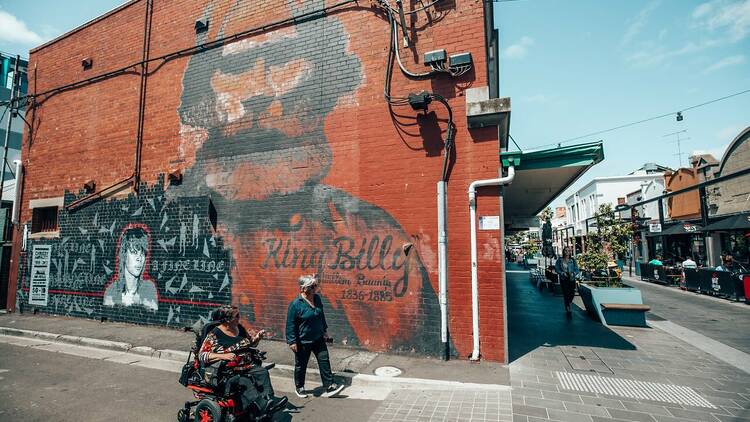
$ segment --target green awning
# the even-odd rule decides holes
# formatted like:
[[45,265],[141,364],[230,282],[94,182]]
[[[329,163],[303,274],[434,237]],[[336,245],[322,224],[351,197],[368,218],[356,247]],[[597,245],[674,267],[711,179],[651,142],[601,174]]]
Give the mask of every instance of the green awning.
[[597,142],[540,150],[505,152],[501,153],[501,161],[504,168],[514,165],[516,173],[515,179],[504,191],[504,215],[507,223],[513,227],[513,219],[521,221],[535,216],[590,168],[604,159],[603,142]]

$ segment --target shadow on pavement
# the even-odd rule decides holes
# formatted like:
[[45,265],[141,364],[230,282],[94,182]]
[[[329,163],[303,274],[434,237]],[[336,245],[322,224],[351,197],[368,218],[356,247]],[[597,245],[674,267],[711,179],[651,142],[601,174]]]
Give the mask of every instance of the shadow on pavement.
[[528,273],[518,264],[507,264],[507,286],[509,357],[509,364],[539,347],[567,345],[625,350],[636,350],[635,346],[600,323],[589,318],[585,311],[574,306],[573,316],[569,319],[565,314],[562,296],[545,290],[541,292],[530,282]]

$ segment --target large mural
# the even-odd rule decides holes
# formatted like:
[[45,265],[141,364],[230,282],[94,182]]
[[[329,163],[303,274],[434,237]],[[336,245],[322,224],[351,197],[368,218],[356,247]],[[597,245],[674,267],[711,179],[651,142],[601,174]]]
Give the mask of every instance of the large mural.
[[[182,186],[168,189],[168,194],[176,197],[209,195],[216,206],[220,231],[233,253],[232,302],[242,308],[250,328],[265,329],[282,338],[287,303],[300,293],[296,282],[300,275],[314,273],[319,276],[330,330],[337,342],[375,350],[403,350],[438,354],[440,314],[436,294],[429,275],[408,235],[387,210],[323,182],[334,161],[324,127],[327,117],[340,102],[351,102],[364,79],[362,62],[348,47],[349,35],[337,17],[329,16],[282,28],[252,38],[236,41],[191,57],[183,76],[181,102],[178,112],[181,123],[180,155],[187,168]],[[217,36],[230,32],[242,10],[218,6],[226,1],[209,4],[203,15],[220,28]],[[293,16],[324,7],[323,0],[305,1],[287,0],[283,5]],[[208,33],[199,34],[197,44],[210,41]]]
[[[18,299],[23,306],[31,306],[48,313],[179,327],[189,325],[200,319],[207,319],[212,308],[231,302],[231,256],[222,239],[216,235],[211,221],[212,205],[207,197],[190,197],[167,199],[162,181],[152,186],[142,185],[139,195],[131,194],[125,198],[103,200],[71,212],[61,210],[59,217],[60,235],[54,239],[32,239],[22,255]],[[71,194],[65,194],[66,205],[77,198]]]

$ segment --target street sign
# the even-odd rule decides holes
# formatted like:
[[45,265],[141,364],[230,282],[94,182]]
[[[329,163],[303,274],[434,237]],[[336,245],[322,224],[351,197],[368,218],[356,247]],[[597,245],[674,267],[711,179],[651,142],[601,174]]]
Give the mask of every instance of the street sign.
[[661,233],[662,229],[661,224],[659,223],[650,223],[649,226],[649,232],[654,233]]
[[499,230],[500,226],[499,220],[499,216],[479,216],[479,230]]

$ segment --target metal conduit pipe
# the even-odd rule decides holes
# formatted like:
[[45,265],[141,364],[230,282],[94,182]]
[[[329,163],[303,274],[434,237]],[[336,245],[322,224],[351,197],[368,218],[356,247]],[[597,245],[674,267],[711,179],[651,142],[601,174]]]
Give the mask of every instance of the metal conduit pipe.
[[510,165],[507,176],[493,179],[477,180],[471,183],[468,190],[469,197],[470,217],[471,249],[471,277],[472,299],[472,320],[473,342],[473,351],[470,360],[474,361],[478,361],[480,357],[479,348],[479,314],[478,291],[477,264],[476,227],[476,188],[487,186],[502,186],[510,184],[513,180],[515,176],[515,171],[514,166]]

